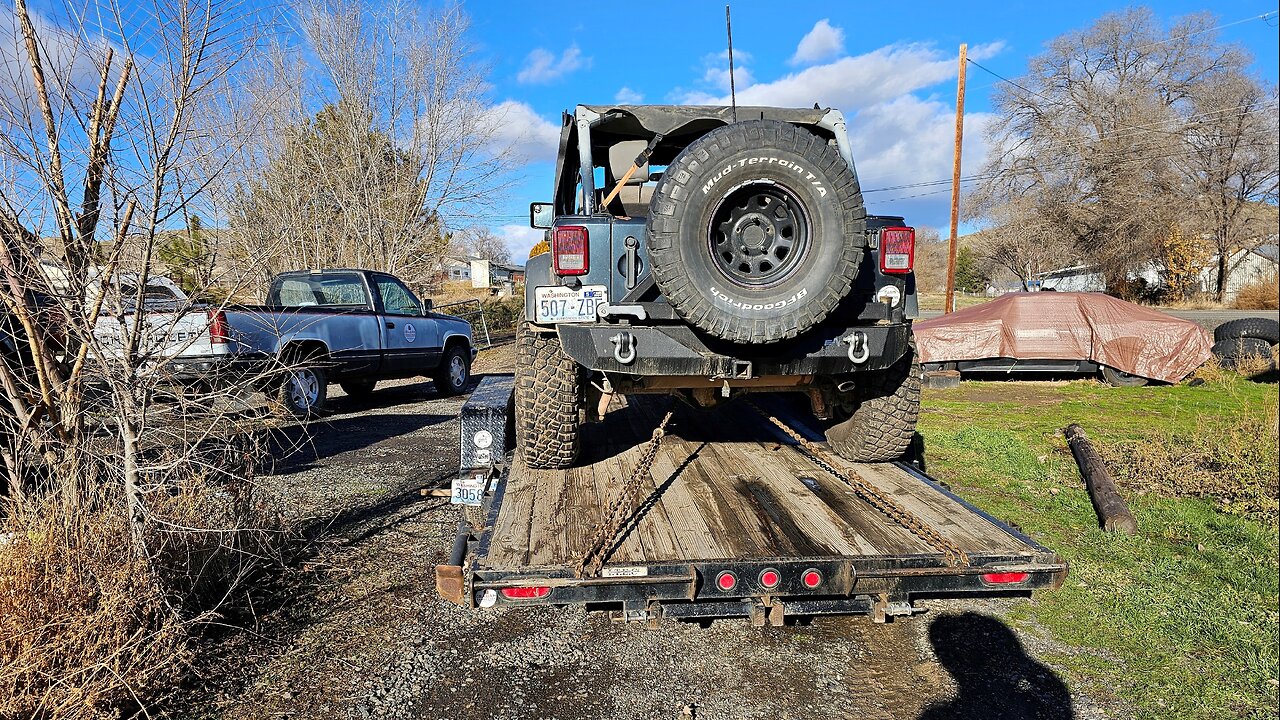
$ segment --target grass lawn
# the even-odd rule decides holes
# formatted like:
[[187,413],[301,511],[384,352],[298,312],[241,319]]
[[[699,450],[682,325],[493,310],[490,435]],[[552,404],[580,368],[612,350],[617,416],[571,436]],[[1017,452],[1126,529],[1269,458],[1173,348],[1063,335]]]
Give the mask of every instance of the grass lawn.
[[[1068,679],[1096,697],[1115,696],[1134,706],[1143,718],[1276,718],[1280,571],[1275,510],[1277,387],[1221,375],[1198,387],[1112,388],[1091,380],[1055,383],[967,382],[956,390],[926,390],[920,424],[930,473],[950,483],[956,492],[996,516],[1013,522],[1072,563],[1066,585],[1014,610],[1013,620],[1032,632],[1047,632],[1060,642],[1079,649],[1048,658],[1067,670]],[[1102,533],[1060,430],[1072,421],[1081,424],[1117,467],[1117,477],[1141,528],[1135,538]],[[1152,468],[1151,476],[1140,470],[1146,462],[1124,463],[1135,452],[1152,444],[1164,448],[1163,461],[1177,465],[1180,447],[1210,447],[1215,457],[1204,463],[1215,478],[1252,486],[1253,508],[1242,516],[1241,503],[1210,489],[1205,498],[1172,495],[1166,483],[1149,484],[1148,477],[1179,477],[1180,467]]]

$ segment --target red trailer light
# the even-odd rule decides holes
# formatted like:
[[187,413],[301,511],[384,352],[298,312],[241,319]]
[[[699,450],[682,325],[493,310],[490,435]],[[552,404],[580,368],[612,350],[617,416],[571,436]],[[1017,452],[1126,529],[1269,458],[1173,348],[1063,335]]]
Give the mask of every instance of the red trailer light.
[[809,589],[814,589],[821,585],[823,578],[822,574],[819,570],[811,568],[805,571],[802,575],[802,584]]
[[778,586],[781,580],[779,572],[771,567],[762,571],[758,578],[760,585],[767,589],[772,589]]
[[589,272],[589,234],[587,228],[580,226],[563,226],[555,228],[552,238],[551,246],[554,269],[557,275],[583,275]]
[[726,592],[733,590],[736,587],[737,581],[736,575],[730,571],[721,571],[716,577],[716,585],[721,591]]
[[509,587],[500,589],[500,591],[504,598],[513,600],[536,599],[546,597],[550,591],[550,587]]
[[229,335],[228,326],[224,310],[209,310],[207,315],[208,317],[208,330],[211,344],[225,344],[229,342]]
[[1029,577],[1029,573],[1025,572],[998,572],[994,573],[986,573],[982,575],[982,579],[985,583],[997,585],[1004,584],[1018,584],[1026,581]]
[[881,272],[888,274],[903,274],[911,272],[913,268],[915,238],[914,229],[909,227],[894,227],[881,229],[879,247]]

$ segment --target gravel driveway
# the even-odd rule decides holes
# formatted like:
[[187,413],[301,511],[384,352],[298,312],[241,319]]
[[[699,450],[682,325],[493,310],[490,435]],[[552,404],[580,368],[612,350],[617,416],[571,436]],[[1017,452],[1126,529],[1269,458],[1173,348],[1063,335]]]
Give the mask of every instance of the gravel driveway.
[[[1073,654],[1030,628],[1014,628],[1001,614],[1020,601],[936,603],[927,614],[877,626],[864,617],[818,618],[809,625],[755,629],[743,620],[718,621],[709,628],[663,620],[658,630],[612,622],[605,613],[553,608],[468,610],[443,602],[434,593],[434,564],[445,561],[459,517],[457,509],[418,490],[446,481],[456,469],[459,399],[437,399],[429,381],[411,381],[383,387],[360,403],[334,389],[332,417],[311,426],[311,437],[264,482],[316,539],[317,552],[287,572],[271,606],[263,608],[255,626],[225,638],[222,653],[203,667],[204,682],[192,691],[191,716],[215,718],[645,718],[779,718],[850,717],[875,719],[1008,718],[1124,718],[1128,710],[1067,689],[1059,673],[1037,657]],[[482,354],[477,371],[505,369],[511,361],[510,345]]]

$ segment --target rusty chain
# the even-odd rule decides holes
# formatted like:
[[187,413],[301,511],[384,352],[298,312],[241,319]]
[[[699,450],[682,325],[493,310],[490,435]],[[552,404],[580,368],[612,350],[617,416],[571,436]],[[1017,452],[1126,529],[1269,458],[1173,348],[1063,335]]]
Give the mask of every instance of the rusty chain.
[[[608,550],[616,544],[620,533],[632,516],[630,510],[641,486],[641,479],[648,474],[655,459],[667,426],[674,412],[668,409],[659,425],[654,430],[646,448],[632,472],[610,504],[589,543],[587,551],[578,562],[574,572],[578,577],[591,576],[598,574],[604,563]],[[629,512],[623,513],[624,507]]]
[[942,553],[950,566],[969,565],[968,556],[959,546],[892,498],[861,477],[857,472],[843,466],[841,461],[773,415],[765,411],[750,399],[745,399],[746,404],[762,417],[769,421],[797,443],[806,454],[830,474],[850,486],[857,495],[885,515]]

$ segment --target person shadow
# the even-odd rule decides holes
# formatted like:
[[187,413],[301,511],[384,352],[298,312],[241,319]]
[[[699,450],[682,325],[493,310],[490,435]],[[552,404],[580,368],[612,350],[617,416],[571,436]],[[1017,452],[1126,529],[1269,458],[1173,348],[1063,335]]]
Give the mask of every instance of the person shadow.
[[973,612],[945,616],[935,619],[929,629],[929,638],[939,663],[952,675],[957,686],[956,696],[949,700],[932,704],[924,709],[919,720],[1072,720],[1076,717],[1068,689],[1061,679],[1047,666],[1028,656],[1013,631],[998,619]]

